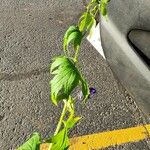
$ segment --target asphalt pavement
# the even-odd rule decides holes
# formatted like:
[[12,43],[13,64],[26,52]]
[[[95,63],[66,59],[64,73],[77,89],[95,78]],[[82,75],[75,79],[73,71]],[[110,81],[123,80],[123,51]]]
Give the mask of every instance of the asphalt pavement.
[[[13,150],[35,131],[39,131],[44,139],[53,133],[60,114],[60,107],[55,107],[50,101],[50,96],[49,81],[52,77],[49,73],[49,65],[53,56],[56,56],[62,53],[62,41],[64,33],[69,25],[75,24],[84,9],[83,4],[81,0],[56,0],[1,0],[0,3],[0,150]],[[93,97],[89,99],[86,105],[80,104],[80,100],[76,102],[77,115],[82,116],[82,120],[71,132],[70,137],[118,129],[126,128],[149,123],[150,119],[143,114],[129,94],[119,83],[115,78],[107,63],[90,44],[85,38],[81,47],[80,63],[82,67],[82,71],[85,75],[90,86],[95,88],[97,92]],[[114,147],[107,148],[107,149],[128,150],[150,150],[150,145],[148,140],[144,140],[136,143],[132,143]]]

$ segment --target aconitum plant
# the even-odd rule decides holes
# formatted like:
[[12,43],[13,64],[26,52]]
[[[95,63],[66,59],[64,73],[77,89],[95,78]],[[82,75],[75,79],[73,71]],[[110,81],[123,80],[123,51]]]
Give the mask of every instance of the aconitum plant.
[[52,63],[50,69],[50,73],[55,77],[50,81],[51,95],[51,102],[57,107],[62,101],[64,104],[64,106],[54,134],[47,139],[42,141],[39,133],[33,133],[30,139],[29,139],[21,146],[16,150],[40,150],[40,146],[43,142],[48,144],[47,150],[67,150],[69,147],[69,139],[68,134],[70,129],[74,127],[78,121],[80,121],[81,117],[75,115],[75,110],[74,103],[76,99],[73,95],[73,92],[76,87],[79,86],[81,87],[83,101],[86,102],[88,98],[97,91],[93,88],[89,88],[87,83],[84,77],[78,68],[78,59],[80,51],[80,47],[83,37],[89,34],[91,35],[93,30],[96,26],[96,22],[95,17],[100,13],[105,17],[107,17],[107,7],[109,0],[91,0],[88,4],[85,11],[81,16],[79,20],[77,25],[73,25],[69,27],[64,36],[63,49],[63,54],[52,59]]

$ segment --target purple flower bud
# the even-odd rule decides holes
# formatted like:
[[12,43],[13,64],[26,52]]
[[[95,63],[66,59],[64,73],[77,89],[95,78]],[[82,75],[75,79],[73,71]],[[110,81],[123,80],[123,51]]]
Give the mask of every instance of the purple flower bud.
[[89,97],[93,96],[96,92],[96,89],[92,87],[90,87],[89,90],[90,90],[90,94]]
[[90,87],[89,90],[90,90],[90,94],[92,94],[92,95],[96,93],[96,89],[95,89],[92,87]]
[[[88,98],[90,98],[96,93],[96,89],[95,89],[92,87],[89,88],[90,93]],[[77,97],[80,101],[81,99],[82,101],[83,95],[82,91],[80,91],[77,96]]]

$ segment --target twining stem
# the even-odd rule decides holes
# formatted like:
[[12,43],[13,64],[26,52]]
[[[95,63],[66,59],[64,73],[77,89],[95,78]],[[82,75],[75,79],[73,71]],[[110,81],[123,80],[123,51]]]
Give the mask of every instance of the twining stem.
[[[54,134],[54,136],[57,135],[62,125],[63,121],[64,118],[67,110],[67,100],[64,100],[64,105],[60,118],[55,131]],[[52,146],[52,143],[50,143],[48,150],[51,150]]]
[[55,131],[54,134],[54,136],[58,133],[60,129],[64,118],[66,113],[67,107],[67,102],[68,101],[64,100],[64,105],[60,118]]

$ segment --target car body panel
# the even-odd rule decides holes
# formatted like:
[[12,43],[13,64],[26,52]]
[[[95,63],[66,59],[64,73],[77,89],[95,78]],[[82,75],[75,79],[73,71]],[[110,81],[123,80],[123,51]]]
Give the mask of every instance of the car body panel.
[[112,70],[116,76],[130,93],[135,97],[136,102],[139,106],[146,114],[150,116],[150,66],[144,58],[140,55],[135,47],[137,47],[149,60],[150,52],[150,43],[147,41],[146,45],[138,43],[138,38],[135,37],[139,34],[145,42],[149,39],[150,23],[150,0],[111,0],[108,7],[109,17],[107,20],[101,16],[101,26],[100,24],[101,32],[101,37],[102,45],[104,52],[106,58]]

